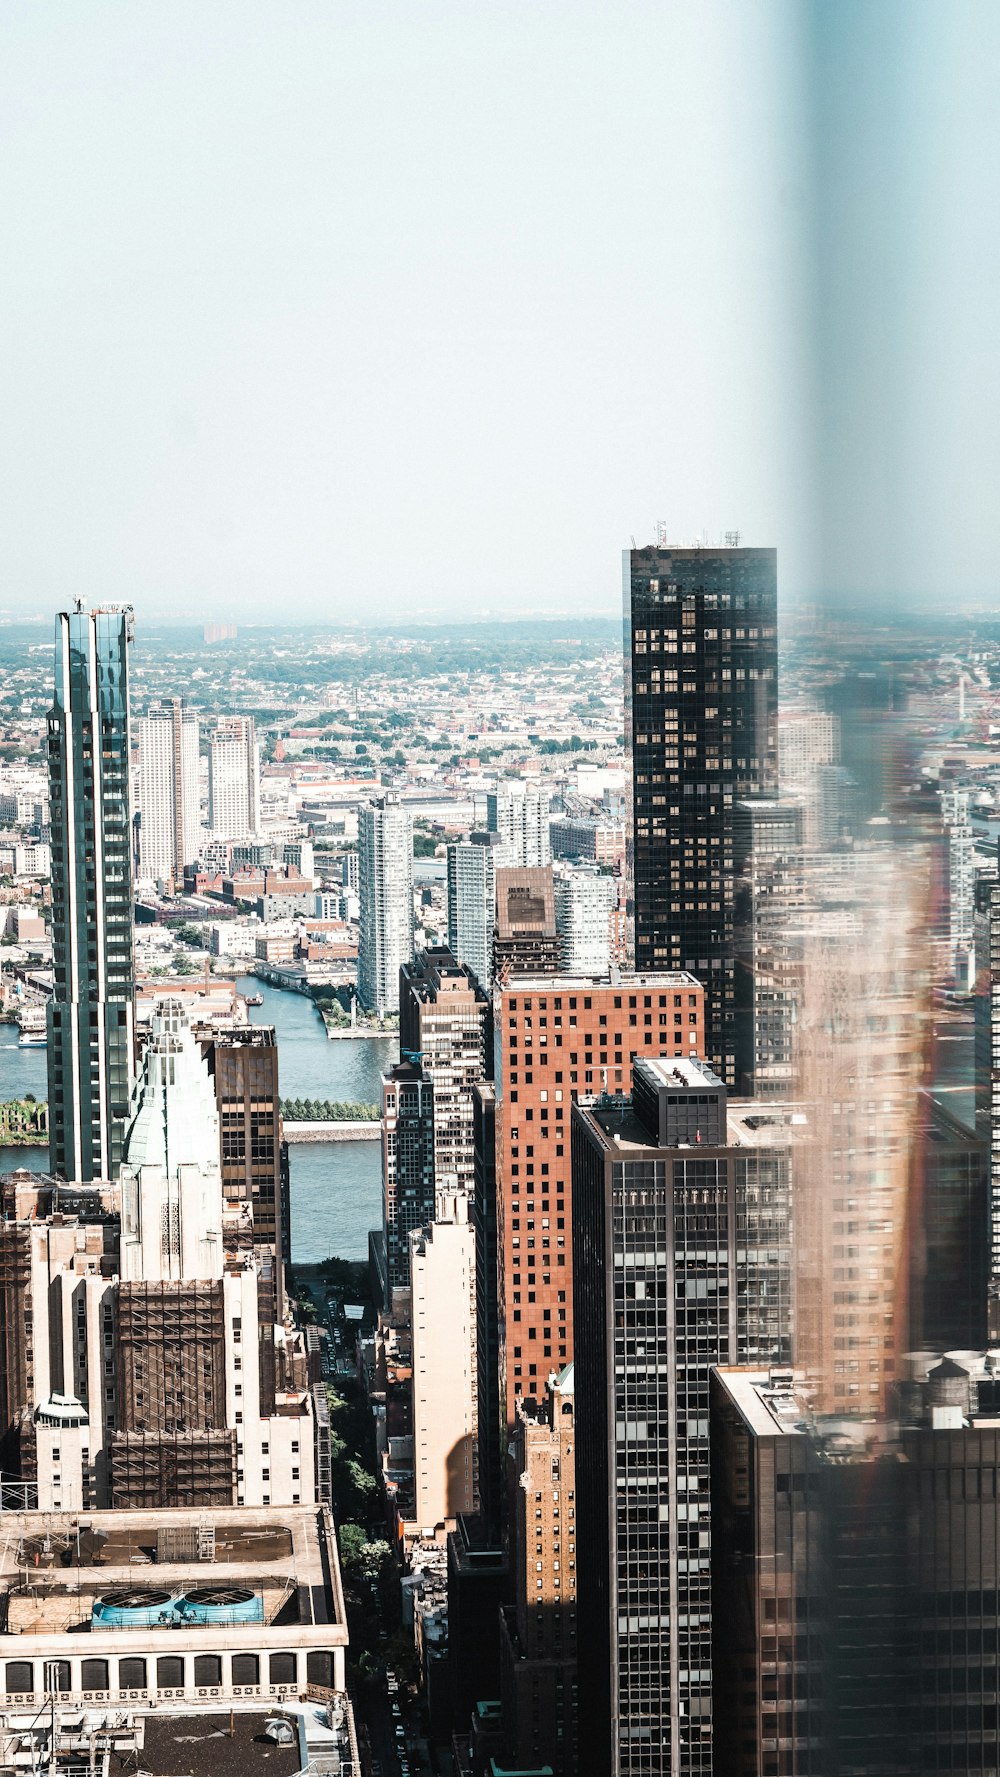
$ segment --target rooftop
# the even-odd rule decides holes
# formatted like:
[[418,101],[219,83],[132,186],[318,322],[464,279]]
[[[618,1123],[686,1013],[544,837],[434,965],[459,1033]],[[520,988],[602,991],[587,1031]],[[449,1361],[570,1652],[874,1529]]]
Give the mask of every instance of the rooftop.
[[177,1508],[170,1512],[167,1526],[162,1512],[5,1513],[5,1537],[0,1545],[0,1618],[5,1636],[91,1629],[95,1604],[113,1594],[120,1609],[128,1593],[127,1611],[146,1610],[150,1626],[173,1628],[172,1602],[201,1592],[256,1594],[264,1623],[313,1625],[344,1623],[332,1519],[316,1506],[279,1508]]

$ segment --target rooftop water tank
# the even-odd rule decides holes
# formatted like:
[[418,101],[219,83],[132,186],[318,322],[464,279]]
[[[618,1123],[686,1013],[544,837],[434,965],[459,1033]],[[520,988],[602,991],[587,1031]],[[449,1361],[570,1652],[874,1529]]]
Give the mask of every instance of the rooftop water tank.
[[185,1622],[191,1624],[237,1624],[260,1623],[264,1621],[263,1597],[251,1589],[234,1586],[220,1585],[201,1587],[191,1591],[180,1601],[179,1608]]
[[178,1600],[168,1592],[152,1588],[122,1587],[111,1591],[96,1600],[92,1607],[92,1627],[109,1629],[166,1626],[176,1621]]

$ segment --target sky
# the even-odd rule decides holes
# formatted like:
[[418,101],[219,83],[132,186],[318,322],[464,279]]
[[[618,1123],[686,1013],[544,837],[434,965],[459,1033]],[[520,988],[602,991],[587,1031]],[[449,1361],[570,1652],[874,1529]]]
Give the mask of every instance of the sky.
[[997,592],[991,515],[1000,458],[997,346],[1000,8],[973,0],[607,0],[451,0],[169,0],[39,0],[0,9],[0,614],[50,613],[71,597],[133,601],[141,618],[352,621],[616,611],[622,546],[651,539],[658,520],[681,542],[739,529],[746,542],[777,544],[784,599],[930,599],[948,593],[988,604]]

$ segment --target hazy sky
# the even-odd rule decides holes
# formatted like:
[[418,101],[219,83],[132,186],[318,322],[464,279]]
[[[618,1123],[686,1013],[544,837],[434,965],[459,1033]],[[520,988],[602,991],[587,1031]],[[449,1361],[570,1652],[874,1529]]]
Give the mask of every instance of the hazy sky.
[[275,610],[331,619],[617,608],[620,548],[664,518],[681,540],[738,526],[748,541],[778,543],[784,592],[935,591],[945,571],[965,593],[993,595],[992,508],[1000,459],[996,331],[999,8],[988,0],[658,0],[658,4],[389,0],[206,0],[10,1],[0,8],[0,610],[47,613],[73,595],[133,600],[140,614],[260,618]]

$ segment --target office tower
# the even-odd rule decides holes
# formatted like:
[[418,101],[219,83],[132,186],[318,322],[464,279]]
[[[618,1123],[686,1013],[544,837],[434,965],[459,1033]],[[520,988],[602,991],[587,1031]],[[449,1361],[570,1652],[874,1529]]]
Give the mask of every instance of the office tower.
[[51,1168],[55,1176],[78,1181],[117,1177],[128,1110],[133,1060],[132,852],[129,801],[129,715],[127,650],[132,634],[131,609],[78,609],[56,619],[55,698],[48,719],[48,760],[51,810],[52,920],[54,986],[48,1009],[48,1088]]
[[557,973],[559,966],[559,945],[556,924],[552,868],[499,868],[496,873],[496,922],[493,954],[494,980],[501,983],[512,975]]
[[474,1230],[470,1224],[468,1195],[448,1184],[437,1189],[434,1222],[410,1234],[413,1425],[415,1517],[423,1535],[433,1535],[437,1526],[453,1527],[460,1514],[477,1510],[477,1464],[476,1271]]
[[260,760],[253,716],[230,715],[219,718],[209,744],[209,790],[208,825],[215,838],[243,839],[260,831]]
[[510,1535],[514,1602],[502,1612],[501,1643],[503,1717],[508,1756],[518,1769],[550,1768],[555,1777],[574,1777],[577,1767],[576,1724],[577,1696],[576,1673],[577,1613],[576,1466],[573,1365],[550,1375],[545,1402],[519,1401],[513,1442],[514,1512]]
[[199,767],[199,723],[197,715],[177,697],[152,704],[137,724],[139,763],[138,789],[139,813],[138,877],[142,880],[182,883],[184,867],[198,859],[201,841]]
[[712,1769],[711,1530],[709,1482],[709,1373],[715,1363],[788,1361],[790,1294],[787,1133],[782,1120],[751,1101],[729,1105],[724,1084],[700,1061],[639,1058],[634,1065],[632,1105],[576,1106],[573,1115],[573,1216],[576,1416],[578,1448],[587,1454],[577,1471],[579,1723],[580,1777],[631,1777],[652,1771],[708,1774]]
[[470,967],[459,965],[448,949],[418,951],[412,963],[404,963],[400,972],[400,1051],[404,1059],[419,1057],[424,1076],[432,1083],[434,1099],[434,1170],[438,1184],[450,1179],[463,1189],[471,1192],[473,1181],[473,1087],[492,1071],[492,1038],[489,1000]]
[[739,800],[733,812],[736,1050],[736,1073],[741,1091],[758,1097],[779,1098],[795,1095],[795,1065],[793,1043],[801,966],[801,918],[805,892],[802,846],[802,807],[796,800],[785,798]]
[[975,927],[975,839],[970,823],[968,790],[955,787],[940,791],[941,809],[948,842],[948,934],[952,982],[959,991],[969,991],[974,983],[975,972],[974,949]]
[[549,832],[550,816],[550,797],[547,789],[525,780],[513,779],[498,783],[495,790],[487,795],[487,826],[490,833],[498,835],[501,843],[497,863],[506,867],[538,868],[547,865],[551,859]]
[[206,1053],[214,1084],[221,1129],[222,1186],[226,1205],[243,1214],[244,1230],[241,1247],[252,1246],[264,1275],[270,1267],[274,1292],[270,1320],[280,1319],[283,1311],[282,1265],[290,1260],[290,1236],[288,1160],[280,1113],[278,1051],[274,1028],[254,1025],[215,1032]]
[[618,888],[616,879],[596,866],[564,864],[553,868],[555,912],[558,938],[560,972],[571,974],[603,975],[608,972],[612,958],[612,941],[615,910],[617,906]]
[[392,1306],[393,1291],[409,1289],[409,1235],[433,1219],[435,1196],[434,1141],[434,1089],[417,1062],[399,1062],[382,1080],[382,1140],[383,1218],[387,1287],[387,1308]]
[[496,859],[502,842],[498,834],[474,832],[469,841],[447,846],[448,945],[456,959],[470,968],[487,992],[492,984],[494,927],[496,916]]
[[706,1056],[728,1085],[735,1084],[733,808],[739,799],[776,792],[777,607],[775,550],[751,548],[661,548],[634,549],[624,557],[626,732],[631,797],[627,869],[636,967],[643,972],[682,967],[695,974],[706,989]]
[[358,835],[360,926],[357,989],[362,1008],[381,1017],[399,1010],[399,969],[414,958],[412,866],[413,843],[411,818],[397,797],[385,796],[359,810]]
[[516,978],[494,990],[496,1077],[496,1199],[500,1408],[505,1435],[513,1428],[518,1397],[543,1398],[550,1369],[563,1367],[573,1357],[573,1201],[569,1126],[572,1104],[579,1094],[627,1093],[634,1059],[642,1054],[680,1059],[702,1055],[704,999],[699,982],[681,972],[652,977],[624,976],[616,981],[574,977]]
[[502,1492],[502,1453],[506,1438],[506,1415],[500,1412],[496,1207],[496,1095],[493,1083],[484,1081],[473,1088],[474,1180],[472,1216],[476,1248],[476,1322],[478,1476],[480,1509],[488,1537],[497,1542],[500,1532]]
[[712,1377],[711,1432],[716,1769],[744,1777],[769,1777],[773,1772],[882,1773],[884,1777],[912,1777],[912,1773],[994,1770],[997,1764],[998,1567],[995,1494],[1000,1448],[994,1354],[962,1352],[957,1361],[918,1353],[902,1381],[899,1421],[814,1418],[797,1376],[756,1367],[717,1370]]

